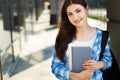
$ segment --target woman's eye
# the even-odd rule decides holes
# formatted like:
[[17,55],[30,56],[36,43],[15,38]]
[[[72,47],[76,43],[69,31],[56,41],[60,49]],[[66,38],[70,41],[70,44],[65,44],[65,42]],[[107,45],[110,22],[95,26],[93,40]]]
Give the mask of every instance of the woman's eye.
[[70,16],[73,14],[70,13],[66,15]]
[[78,13],[79,13],[82,11],[80,10],[75,11]]

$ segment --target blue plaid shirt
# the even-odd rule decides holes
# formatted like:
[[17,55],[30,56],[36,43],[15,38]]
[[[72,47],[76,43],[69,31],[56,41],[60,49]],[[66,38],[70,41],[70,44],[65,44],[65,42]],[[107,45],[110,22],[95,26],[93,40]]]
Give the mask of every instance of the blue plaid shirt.
[[[52,68],[52,73],[60,80],[71,80],[69,76],[70,71],[68,67],[68,61],[66,56],[64,61],[65,62],[63,62],[57,58],[56,53],[54,53],[54,56],[53,56],[51,68]],[[99,60],[99,57],[101,49],[102,34],[102,30],[101,30],[97,28],[97,35],[94,43],[92,49],[93,49],[92,52],[92,59],[97,60]],[[102,59],[105,63],[106,66],[103,68],[103,70],[108,69],[110,66],[111,68],[112,61],[112,57],[110,53],[110,37],[109,37],[107,42],[105,50],[103,59]],[[100,70],[96,70],[93,75],[93,77],[89,80],[103,80],[102,75],[102,71]]]

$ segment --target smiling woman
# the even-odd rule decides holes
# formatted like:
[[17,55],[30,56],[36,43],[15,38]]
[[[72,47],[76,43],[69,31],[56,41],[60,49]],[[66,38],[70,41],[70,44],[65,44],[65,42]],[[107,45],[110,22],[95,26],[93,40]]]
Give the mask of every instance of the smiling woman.
[[[102,73],[101,69],[102,70],[105,70],[109,68],[111,66],[112,60],[111,54],[110,51],[110,35],[108,39],[104,54],[106,56],[103,56],[102,60],[99,61],[99,57],[101,49],[101,44],[102,30],[98,28],[92,27],[88,24],[87,20],[89,8],[85,0],[64,0],[64,1],[61,8],[61,18],[58,27],[59,27],[59,31],[57,36],[56,38],[54,54],[52,61],[52,65],[51,66],[53,74],[55,74],[56,77],[61,80],[69,80],[73,79],[78,80],[103,80]],[[76,72],[71,71],[69,66],[70,64],[69,55],[72,53],[70,49],[74,46],[71,45],[83,47],[88,47],[92,48],[92,53],[91,51],[92,57],[90,60],[85,60],[81,66],[85,69],[84,70],[76,73]],[[77,65],[77,60],[76,63]],[[82,54],[84,54],[83,52]]]

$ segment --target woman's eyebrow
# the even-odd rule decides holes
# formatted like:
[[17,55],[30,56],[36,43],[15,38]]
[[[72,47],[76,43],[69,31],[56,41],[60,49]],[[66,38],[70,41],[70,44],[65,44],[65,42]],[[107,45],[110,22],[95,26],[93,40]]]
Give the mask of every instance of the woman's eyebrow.
[[67,12],[67,14],[73,13],[71,12]]
[[76,11],[74,12],[76,12],[81,9],[78,8],[74,10]]

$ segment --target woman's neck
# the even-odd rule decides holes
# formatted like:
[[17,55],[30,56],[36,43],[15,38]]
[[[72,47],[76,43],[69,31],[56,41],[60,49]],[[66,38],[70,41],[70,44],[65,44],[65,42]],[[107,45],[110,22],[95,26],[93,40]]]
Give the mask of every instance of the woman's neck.
[[78,29],[77,30],[75,40],[86,41],[90,40],[95,36],[96,32],[95,28],[88,26],[84,27],[82,27]]
[[86,34],[87,33],[92,29],[91,26],[87,25],[85,26],[76,28],[77,32],[77,34]]

